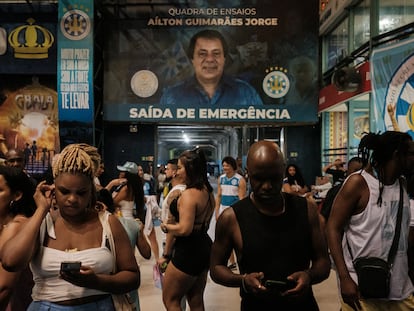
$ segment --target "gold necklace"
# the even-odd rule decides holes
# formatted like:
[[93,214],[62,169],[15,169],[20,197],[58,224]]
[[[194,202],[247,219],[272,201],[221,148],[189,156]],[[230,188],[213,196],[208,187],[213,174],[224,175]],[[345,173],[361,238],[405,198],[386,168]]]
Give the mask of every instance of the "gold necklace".
[[73,253],[78,251],[78,248],[73,248],[71,249],[65,249],[65,252],[69,253]]

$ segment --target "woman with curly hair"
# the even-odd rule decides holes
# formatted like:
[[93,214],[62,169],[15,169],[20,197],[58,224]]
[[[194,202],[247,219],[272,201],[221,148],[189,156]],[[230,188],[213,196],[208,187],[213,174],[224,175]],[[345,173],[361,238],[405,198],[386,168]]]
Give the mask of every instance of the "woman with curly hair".
[[300,170],[299,167],[294,164],[289,164],[286,168],[285,173],[285,177],[283,180],[283,186],[282,191],[291,194],[301,196],[306,196],[306,195],[309,191],[309,189],[305,183],[304,179]]

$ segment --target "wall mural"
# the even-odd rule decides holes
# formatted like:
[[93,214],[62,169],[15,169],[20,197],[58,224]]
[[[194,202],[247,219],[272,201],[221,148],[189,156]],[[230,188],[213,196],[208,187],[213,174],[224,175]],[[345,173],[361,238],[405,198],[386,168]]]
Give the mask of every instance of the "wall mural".
[[0,157],[4,157],[5,153],[10,149],[23,150],[27,147],[31,148],[34,142],[37,147],[37,154],[32,156],[34,161],[42,161],[41,166],[46,166],[53,155],[60,150],[58,122],[57,92],[50,88],[40,84],[37,78],[34,78],[32,83],[16,90],[10,91],[3,90],[5,97],[4,101],[0,107]]

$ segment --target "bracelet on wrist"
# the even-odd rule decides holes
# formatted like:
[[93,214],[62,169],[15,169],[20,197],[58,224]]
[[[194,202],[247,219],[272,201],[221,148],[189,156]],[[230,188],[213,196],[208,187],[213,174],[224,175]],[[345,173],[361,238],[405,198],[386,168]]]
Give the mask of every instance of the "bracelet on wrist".
[[311,269],[308,269],[303,271],[308,275],[310,282],[311,285],[312,283],[312,276],[310,270]]
[[242,278],[241,284],[242,282],[242,288],[245,293],[249,293],[248,292],[245,282],[245,279],[247,275],[247,273],[245,273]]

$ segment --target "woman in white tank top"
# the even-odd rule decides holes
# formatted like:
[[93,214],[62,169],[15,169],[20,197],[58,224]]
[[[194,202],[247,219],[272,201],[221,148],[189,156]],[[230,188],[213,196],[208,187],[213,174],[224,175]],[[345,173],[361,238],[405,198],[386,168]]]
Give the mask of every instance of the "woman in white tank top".
[[133,162],[127,161],[123,166],[118,165],[117,168],[120,172],[120,177],[109,182],[105,188],[110,191],[113,189],[112,195],[115,206],[121,213],[123,217],[132,219],[139,218],[143,223],[145,219],[144,208],[144,194],[142,181],[138,174],[138,165]]
[[[140,281],[140,273],[128,238],[121,224],[115,216],[101,213],[96,209],[96,191],[93,180],[96,165],[91,156],[100,159],[94,147],[84,144],[73,144],[64,148],[53,166],[54,185],[48,185],[42,182],[38,185],[34,196],[37,206],[33,216],[22,225],[18,233],[4,245],[0,254],[3,267],[11,271],[19,271],[29,264],[34,275],[35,284],[32,293],[33,301],[27,310],[62,310],[63,306],[67,310],[114,310],[111,294],[122,294],[138,288]],[[52,199],[55,199],[59,212],[53,220],[48,211],[52,205]],[[108,246],[110,231],[116,246],[114,258]],[[65,266],[76,266],[73,261],[81,263],[75,270],[62,270],[61,264],[66,261],[70,262]]]

